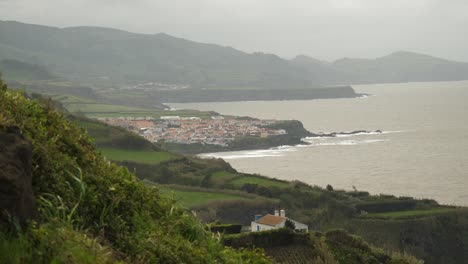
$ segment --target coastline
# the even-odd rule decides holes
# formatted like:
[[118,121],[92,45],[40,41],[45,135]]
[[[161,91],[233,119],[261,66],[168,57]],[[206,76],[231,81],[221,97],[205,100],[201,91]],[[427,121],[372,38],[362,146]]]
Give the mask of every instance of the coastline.
[[332,138],[340,136],[375,133],[379,134],[384,133],[380,130],[371,131],[363,130],[358,130],[346,132],[316,133],[311,132],[305,129],[301,121],[295,120],[281,120],[267,127],[274,129],[283,129],[288,133],[283,135],[277,135],[264,138],[258,137],[240,137],[231,142],[226,146],[196,143],[190,144],[173,143],[165,142],[160,144],[161,147],[167,150],[179,153],[195,155],[211,153],[235,151],[260,150],[266,150],[286,146],[309,145],[311,144],[303,139],[308,138],[323,138],[327,137]]

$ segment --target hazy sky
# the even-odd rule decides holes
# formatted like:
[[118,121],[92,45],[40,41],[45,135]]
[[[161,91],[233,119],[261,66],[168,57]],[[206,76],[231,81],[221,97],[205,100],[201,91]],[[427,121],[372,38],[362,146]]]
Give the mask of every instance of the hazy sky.
[[298,54],[303,54],[322,59],[331,60],[343,57],[379,57],[398,50],[409,50],[462,61],[468,61],[468,0],[221,0],[29,0],[0,0],[0,20],[11,20],[63,27],[87,25],[119,28],[134,32],[151,33],[163,32],[196,41],[220,44],[250,52],[259,51],[274,53],[284,57],[292,57]]

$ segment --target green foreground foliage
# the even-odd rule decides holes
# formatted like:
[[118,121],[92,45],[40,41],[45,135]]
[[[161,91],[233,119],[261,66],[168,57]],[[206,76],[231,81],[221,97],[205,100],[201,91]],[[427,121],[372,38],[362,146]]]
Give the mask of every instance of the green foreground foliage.
[[237,251],[223,246],[217,237],[208,232],[204,226],[190,214],[174,205],[173,200],[160,195],[158,189],[138,181],[127,169],[108,162],[95,148],[89,137],[61,114],[54,110],[50,103],[46,101],[41,103],[29,99],[22,93],[9,91],[0,81],[0,131],[9,126],[18,126],[23,134],[33,144],[33,189],[40,206],[41,215],[40,224],[31,223],[26,229],[19,232],[2,231],[0,253],[17,252],[9,255],[9,259],[1,259],[13,263],[22,263],[28,259],[43,263],[57,262],[88,263],[119,261],[133,263],[266,263],[269,261],[259,252],[246,250]]
[[419,264],[423,263],[413,257],[401,254],[386,253],[382,249],[376,248],[371,246],[361,238],[354,236],[343,230],[339,229],[333,230],[323,233],[318,232],[306,233],[296,233],[286,228],[274,230],[242,234],[226,235],[223,240],[224,244],[235,248],[240,247],[262,248],[278,263],[323,263],[332,264],[336,263],[357,264]]

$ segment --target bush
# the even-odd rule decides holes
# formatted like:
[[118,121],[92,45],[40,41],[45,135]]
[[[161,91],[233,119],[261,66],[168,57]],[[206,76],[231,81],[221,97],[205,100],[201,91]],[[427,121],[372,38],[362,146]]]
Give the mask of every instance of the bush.
[[242,226],[241,225],[227,224],[211,224],[210,226],[209,224],[210,231],[216,233],[232,234],[236,234],[241,233]]

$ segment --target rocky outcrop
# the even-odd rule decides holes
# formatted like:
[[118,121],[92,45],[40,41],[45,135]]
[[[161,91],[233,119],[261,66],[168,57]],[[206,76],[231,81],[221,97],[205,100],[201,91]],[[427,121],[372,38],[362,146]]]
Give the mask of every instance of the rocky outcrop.
[[323,133],[317,133],[319,134],[314,133],[310,133],[310,136],[308,137],[336,137],[340,135],[350,135],[361,134],[365,134],[376,133],[380,134],[383,132],[380,130],[371,131],[363,130],[355,130],[357,131],[345,132],[341,132]]
[[0,223],[8,223],[12,218],[16,220],[23,225],[27,220],[37,216],[37,208],[32,188],[32,144],[23,138],[18,127],[10,127],[4,132],[0,132],[0,219]]

